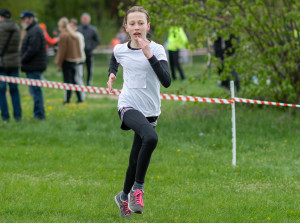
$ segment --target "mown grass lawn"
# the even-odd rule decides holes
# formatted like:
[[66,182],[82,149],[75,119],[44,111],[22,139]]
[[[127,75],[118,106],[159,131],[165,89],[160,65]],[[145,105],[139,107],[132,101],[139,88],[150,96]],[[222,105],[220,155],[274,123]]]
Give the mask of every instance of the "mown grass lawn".
[[[299,112],[294,108],[283,109],[240,104],[236,104],[237,126],[237,167],[231,166],[231,114],[230,105],[209,104],[188,102],[162,101],[162,111],[157,128],[159,143],[153,155],[146,179],[144,200],[145,206],[143,215],[134,215],[130,222],[294,222],[300,222],[300,206],[299,202],[300,186],[300,126]],[[31,120],[32,112],[32,102],[27,86],[20,86],[20,92],[22,97],[23,121],[16,124],[13,119],[8,123],[0,122],[0,222],[129,222],[120,218],[113,198],[122,188],[133,136],[132,131],[124,132],[119,127],[120,123],[117,113],[117,101],[110,97],[93,97],[89,94],[85,103],[62,106],[63,91],[43,88],[47,118],[46,122]],[[208,97],[230,98],[230,93],[216,86],[216,78],[213,74],[206,82],[174,82],[169,89],[162,89],[162,92],[187,94]],[[94,85],[105,87],[107,79],[108,57],[99,55],[96,60]],[[205,69],[205,64],[196,63],[184,67],[189,78],[200,75]],[[61,81],[61,74],[57,73],[51,62],[45,76],[47,80]],[[119,74],[115,88],[121,88],[122,78]]]

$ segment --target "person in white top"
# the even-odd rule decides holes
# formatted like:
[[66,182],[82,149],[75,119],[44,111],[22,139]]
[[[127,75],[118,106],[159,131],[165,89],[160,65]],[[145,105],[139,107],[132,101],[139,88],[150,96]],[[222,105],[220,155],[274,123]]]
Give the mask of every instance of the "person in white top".
[[119,208],[121,217],[127,218],[132,216],[132,212],[142,214],[144,205],[143,201],[144,187],[145,176],[149,165],[152,153],[156,147],[158,141],[158,137],[155,128],[159,116],[161,112],[160,108],[161,104],[160,99],[160,83],[166,88],[170,86],[171,82],[166,54],[163,46],[147,39],[146,36],[150,28],[150,18],[148,12],[142,7],[135,6],[128,10],[124,19],[125,30],[129,35],[131,40],[126,43],[116,45],[111,58],[109,70],[109,79],[107,83],[109,90],[112,91],[112,87],[115,80],[119,63],[123,68],[123,87],[119,97],[118,106],[119,115],[121,120],[121,129],[126,130],[132,129],[135,132],[134,139],[129,159],[129,165],[127,169],[123,190],[115,196],[115,201]]

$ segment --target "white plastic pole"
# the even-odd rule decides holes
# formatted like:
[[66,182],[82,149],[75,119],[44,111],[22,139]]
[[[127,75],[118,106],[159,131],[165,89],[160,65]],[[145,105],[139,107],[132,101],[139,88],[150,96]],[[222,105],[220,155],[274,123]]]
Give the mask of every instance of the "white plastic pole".
[[[235,108],[235,103],[233,100],[232,107],[232,145],[233,143],[232,152],[232,165],[235,166],[236,166],[236,125]],[[234,81],[230,81],[231,98],[232,98],[236,97],[234,95],[235,88],[234,90]]]

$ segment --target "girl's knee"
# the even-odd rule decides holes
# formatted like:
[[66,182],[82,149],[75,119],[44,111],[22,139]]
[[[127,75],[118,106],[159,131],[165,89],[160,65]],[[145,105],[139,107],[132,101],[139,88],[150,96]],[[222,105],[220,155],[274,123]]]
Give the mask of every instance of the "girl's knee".
[[158,136],[156,132],[154,130],[149,132],[145,135],[144,140],[144,142],[145,144],[153,146],[155,148],[157,144],[158,140]]

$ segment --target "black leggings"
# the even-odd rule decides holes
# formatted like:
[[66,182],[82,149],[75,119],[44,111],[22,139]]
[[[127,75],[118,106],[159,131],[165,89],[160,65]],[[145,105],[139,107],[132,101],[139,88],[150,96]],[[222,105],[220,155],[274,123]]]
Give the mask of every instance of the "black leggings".
[[124,113],[123,120],[124,124],[135,132],[134,138],[129,160],[129,164],[126,175],[123,191],[127,194],[129,193],[135,181],[138,183],[143,184],[145,179],[145,177],[150,161],[152,153],[156,147],[158,141],[158,137],[156,132],[154,128],[150,123],[146,117],[140,112],[136,110],[130,110]]

